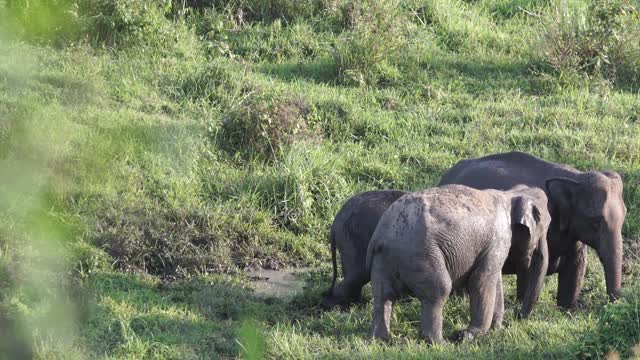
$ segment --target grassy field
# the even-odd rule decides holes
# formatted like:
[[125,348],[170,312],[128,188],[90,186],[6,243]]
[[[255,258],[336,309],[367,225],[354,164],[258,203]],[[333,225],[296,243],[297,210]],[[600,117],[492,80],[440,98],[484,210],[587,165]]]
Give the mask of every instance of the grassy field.
[[[14,359],[30,350],[40,359],[346,358],[601,358],[611,350],[626,358],[640,352],[640,290],[636,284],[640,277],[640,36],[637,1],[441,0],[228,0],[182,1],[57,0],[51,1],[0,0],[0,335],[0,358]],[[457,160],[508,150],[520,150],[582,169],[611,169],[623,174],[628,212],[625,227],[624,300],[607,305],[602,268],[592,250],[578,310],[563,312],[555,307],[556,276],[549,277],[531,319],[515,320],[515,278],[505,277],[506,327],[468,344],[429,347],[417,340],[419,303],[408,300],[394,308],[392,344],[371,341],[368,331],[371,315],[370,286],[364,304],[344,311],[321,312],[317,306],[330,281],[328,231],[333,217],[345,199],[363,190],[392,188],[416,190],[431,186]],[[289,301],[258,296],[244,272],[249,269],[275,269],[302,266],[317,268],[305,276],[305,290]],[[469,322],[468,299],[453,298],[446,305],[444,329],[445,337]]]

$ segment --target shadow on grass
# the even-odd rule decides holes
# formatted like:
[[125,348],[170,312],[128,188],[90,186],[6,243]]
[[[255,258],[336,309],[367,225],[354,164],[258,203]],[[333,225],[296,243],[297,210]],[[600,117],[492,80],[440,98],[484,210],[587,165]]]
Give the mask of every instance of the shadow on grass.
[[335,63],[331,58],[319,61],[307,63],[296,63],[265,64],[260,67],[260,71],[266,75],[277,78],[284,81],[292,82],[298,80],[302,80],[316,84],[324,84],[334,86],[338,85],[338,76]]
[[106,93],[94,83],[83,79],[77,79],[72,77],[61,75],[40,75],[35,77],[33,88],[42,93],[51,93],[60,98],[65,105],[81,105],[88,104],[94,101],[102,98],[106,98]]
[[90,281],[89,287],[94,295],[91,301],[89,314],[85,320],[83,335],[91,351],[96,354],[125,354],[137,356],[180,356],[188,359],[187,353],[197,358],[209,358],[217,356],[228,357],[236,356],[240,350],[236,341],[236,335],[243,312],[252,305],[253,297],[250,289],[243,287],[239,284],[218,279],[207,281],[203,279],[180,281],[168,284],[154,278],[140,275],[117,273],[95,274]]
[[537,76],[531,72],[533,68],[539,65],[530,61],[513,61],[496,59],[464,58],[449,55],[435,58],[428,62],[421,62],[420,66],[439,78],[455,79],[461,81],[466,91],[470,94],[481,94],[494,93],[505,90],[517,90],[532,95],[540,95],[546,91]]

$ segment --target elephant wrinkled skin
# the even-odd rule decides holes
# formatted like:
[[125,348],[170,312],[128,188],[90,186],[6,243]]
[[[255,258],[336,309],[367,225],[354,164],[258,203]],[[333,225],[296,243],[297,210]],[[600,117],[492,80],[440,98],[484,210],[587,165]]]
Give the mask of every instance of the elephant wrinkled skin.
[[431,342],[442,342],[442,312],[446,299],[454,288],[465,288],[469,294],[471,307],[471,324],[455,336],[457,340],[473,339],[486,333],[491,326],[497,327],[501,325],[504,309],[501,270],[508,255],[518,260],[519,270],[527,274],[529,279],[521,312],[526,316],[536,301],[547,270],[547,257],[546,238],[550,217],[547,211],[547,198],[542,190],[519,185],[508,191],[478,190],[460,185],[447,185],[405,195],[392,204],[379,221],[367,250],[367,266],[371,271],[374,302],[372,329],[374,338],[389,340],[392,301],[408,294],[418,297],[422,304],[420,336]]
[[[338,305],[347,305],[360,299],[362,287],[370,281],[370,275],[365,266],[367,247],[380,218],[390,205],[408,192],[393,190],[382,190],[380,191],[368,191],[354,196],[346,201],[336,216],[332,225],[330,237],[333,271],[333,279],[332,284],[322,301],[321,306],[328,309]],[[337,274],[336,249],[340,251],[343,277],[343,281],[336,286]]]
[[[575,307],[583,282],[586,266],[586,244],[595,249],[604,268],[607,291],[610,299],[614,300],[621,295],[622,229],[627,210],[623,200],[623,183],[620,175],[611,171],[594,171],[582,172],[570,166],[546,161],[531,155],[519,152],[511,152],[491,155],[475,159],[462,160],[443,175],[439,185],[452,184],[460,184],[479,189],[508,189],[518,184],[523,184],[541,189],[547,193],[549,209],[552,219],[547,238],[549,257],[548,275],[558,273],[557,305],[564,308],[571,308]],[[503,269],[503,274],[518,274],[518,298],[523,298],[526,275],[518,272],[515,266],[517,261],[510,256]]]

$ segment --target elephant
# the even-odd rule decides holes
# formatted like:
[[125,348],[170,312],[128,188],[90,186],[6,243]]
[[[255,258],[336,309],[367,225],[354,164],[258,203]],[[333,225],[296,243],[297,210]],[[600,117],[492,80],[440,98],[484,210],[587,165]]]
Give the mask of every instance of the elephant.
[[[332,256],[333,278],[331,286],[326,292],[321,304],[322,308],[329,309],[337,305],[347,305],[360,300],[361,288],[370,281],[370,275],[365,266],[366,255],[368,244],[381,216],[390,205],[408,192],[396,190],[381,190],[377,191],[369,191],[358,194],[347,200],[337,214],[333,222],[330,233],[330,244]],[[337,274],[336,247],[340,251],[343,277],[343,281],[336,286]]]
[[430,343],[444,343],[442,335],[442,312],[446,300],[453,289],[464,288],[469,295],[471,308],[471,321],[468,327],[453,336],[456,341],[471,340],[486,333],[491,326],[500,328],[504,312],[501,268],[509,255],[518,259],[519,268],[530,276],[521,312],[523,316],[528,315],[536,301],[543,283],[547,268],[546,235],[551,218],[547,210],[547,198],[542,190],[519,185],[508,191],[480,190],[461,185],[447,185],[404,195],[392,204],[379,221],[368,248],[366,266],[370,269],[373,289],[373,313],[371,329],[373,337],[388,341],[390,337],[390,321],[393,301],[407,295],[417,297],[421,302],[421,317],[420,336]]
[[[523,184],[541,189],[547,193],[549,209],[552,219],[547,239],[549,255],[548,275],[558,273],[557,304],[560,308],[568,309],[575,308],[585,275],[587,257],[586,246],[590,246],[596,250],[605,272],[606,288],[611,302],[621,296],[622,228],[627,210],[623,200],[623,183],[620,175],[612,171],[592,171],[584,172],[567,165],[550,162],[522,152],[508,152],[459,161],[441,177],[439,185],[452,184],[460,184],[479,189],[507,189],[517,184]],[[508,257],[502,274],[517,274],[517,297],[522,300],[527,274],[519,273],[515,267],[518,260]]]

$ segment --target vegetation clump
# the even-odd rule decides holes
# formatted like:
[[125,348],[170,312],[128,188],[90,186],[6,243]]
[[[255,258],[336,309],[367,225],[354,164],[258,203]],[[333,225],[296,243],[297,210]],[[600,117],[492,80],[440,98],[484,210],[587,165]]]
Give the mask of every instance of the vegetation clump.
[[542,51],[546,62],[550,67],[559,73],[568,72],[575,72],[600,77],[620,86],[637,88],[640,80],[640,43],[638,39],[640,35],[640,21],[638,9],[633,3],[627,0],[608,0],[604,1],[591,1],[587,10],[583,10],[566,7],[558,7],[545,23],[546,30],[543,37]]
[[311,122],[313,113],[311,108],[306,105],[302,100],[294,100],[286,98],[264,96],[259,94],[250,93],[243,101],[230,109],[226,114],[218,133],[218,140],[222,148],[232,155],[238,154],[245,158],[253,156],[259,156],[269,160],[282,155],[286,149],[296,143],[315,141],[319,140],[319,131]]
[[588,333],[578,347],[576,355],[580,358],[589,359],[594,359],[611,358],[613,352],[624,358],[637,358],[640,354],[640,289],[636,287],[627,290],[623,299],[615,303],[605,305],[600,314],[598,320],[598,325],[592,332]]
[[343,17],[346,29],[335,45],[334,56],[338,73],[344,82],[360,85],[376,85],[381,82],[390,81],[397,75],[397,71],[394,67],[395,56],[407,45],[407,26],[408,22],[397,1],[353,1],[345,4],[343,8]]

